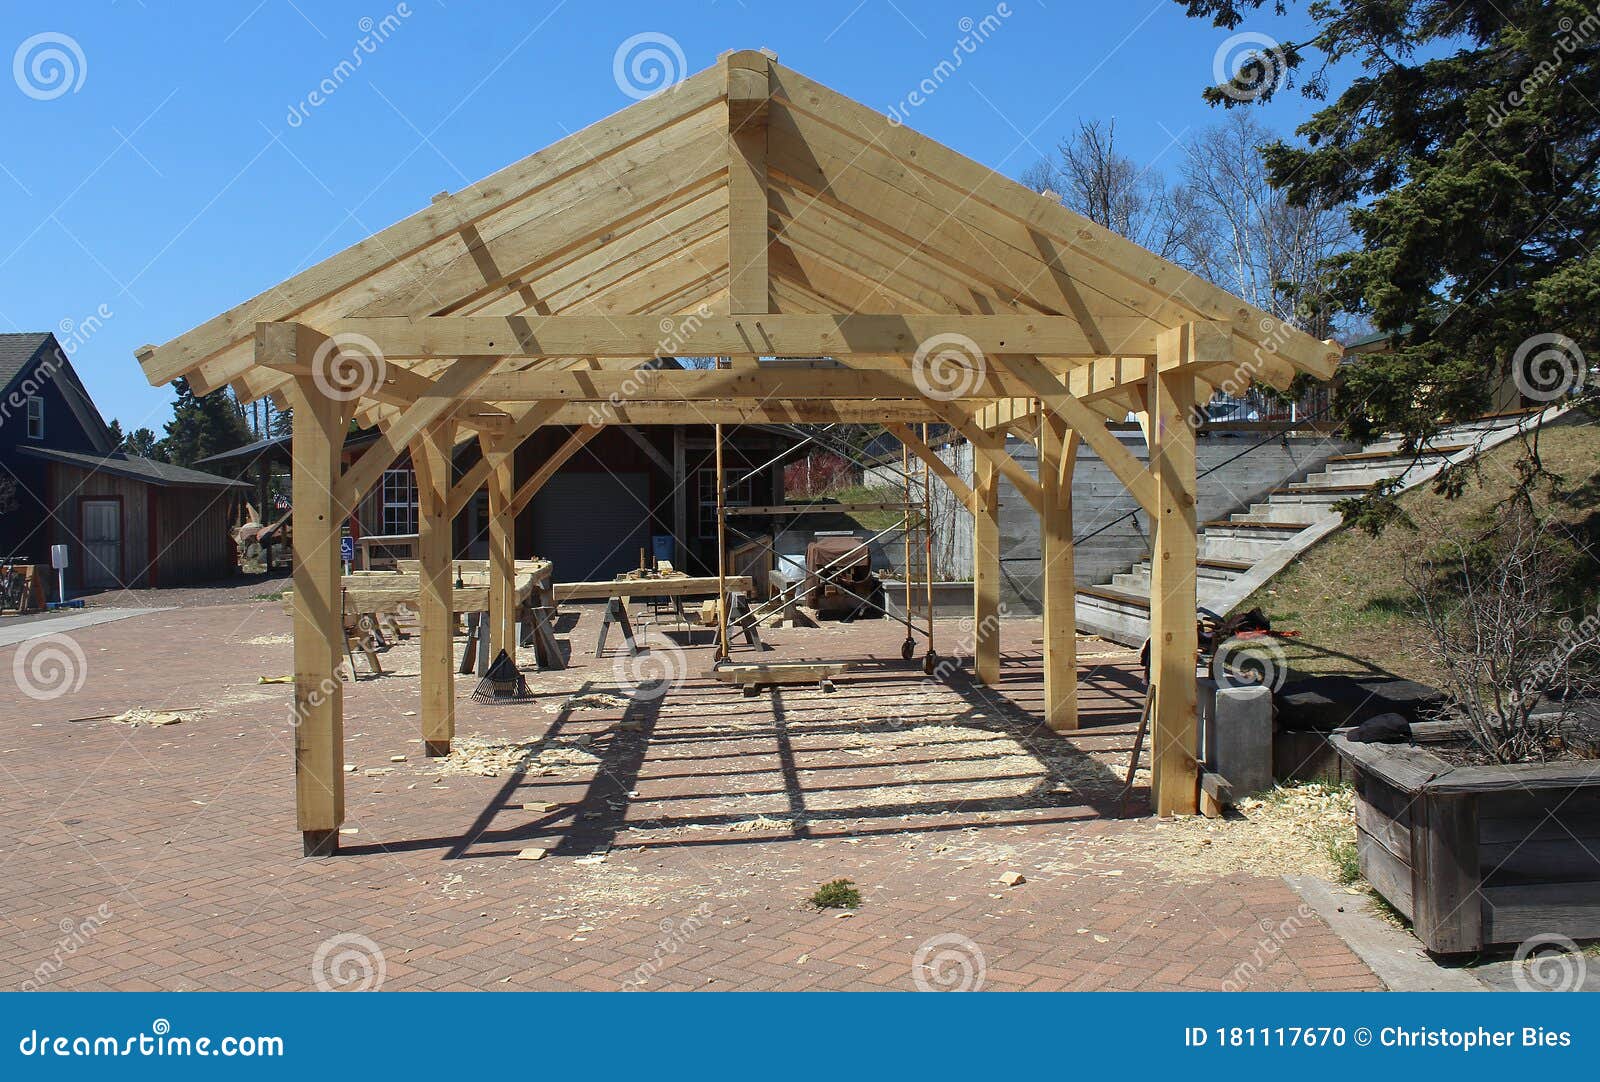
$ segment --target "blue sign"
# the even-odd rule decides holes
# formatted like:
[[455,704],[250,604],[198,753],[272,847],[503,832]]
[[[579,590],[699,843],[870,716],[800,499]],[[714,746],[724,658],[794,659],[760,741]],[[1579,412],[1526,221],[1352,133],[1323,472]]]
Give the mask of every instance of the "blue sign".
[[355,543],[353,538],[349,536],[341,536],[341,560],[345,563],[353,563],[355,556]]

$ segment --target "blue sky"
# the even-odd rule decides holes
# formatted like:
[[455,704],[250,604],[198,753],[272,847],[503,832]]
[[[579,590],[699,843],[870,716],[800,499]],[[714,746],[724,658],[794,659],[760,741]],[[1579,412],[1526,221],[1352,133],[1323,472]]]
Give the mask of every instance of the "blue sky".
[[[887,114],[957,46],[965,27],[997,11],[995,0],[857,0],[526,3],[406,0],[387,35],[324,103],[289,115],[378,22],[398,11],[394,0],[348,3],[316,0],[8,2],[0,26],[0,57],[13,57],[12,76],[0,87],[0,331],[57,329],[108,311],[111,317],[74,349],[75,365],[104,413],[130,427],[166,420],[172,392],[146,384],[132,353],[142,343],[161,343],[426,205],[434,193],[456,190],[631,103],[612,71],[619,46],[641,32],[670,36],[693,73],[730,48],[771,47],[785,63]],[[1175,168],[1174,142],[1221,118],[1199,98],[1229,33],[1188,17],[1174,0],[1114,2],[1007,0],[997,27],[908,119],[909,125],[1012,177],[1047,151],[1081,117],[1116,118],[1119,144],[1142,164]],[[1310,110],[1297,93],[1283,93],[1260,114],[1276,130],[1290,131]],[[34,72],[30,62],[55,48],[67,58],[70,86]],[[1264,15],[1238,28],[1284,39],[1302,27]]]

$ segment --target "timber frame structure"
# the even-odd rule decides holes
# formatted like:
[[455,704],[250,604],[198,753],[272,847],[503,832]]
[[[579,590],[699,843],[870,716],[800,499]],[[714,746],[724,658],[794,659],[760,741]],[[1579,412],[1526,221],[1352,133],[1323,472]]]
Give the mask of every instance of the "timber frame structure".
[[[1078,447],[1093,448],[1155,524],[1152,588],[1153,806],[1160,815],[1197,811],[1195,409],[1216,387],[1332,376],[1340,352],[1034,192],[753,51],[744,51],[452,195],[165,344],[137,352],[154,386],[182,376],[200,393],[231,384],[243,401],[269,395],[293,413],[295,735],[298,821],[307,854],[334,853],[344,815],[339,528],[349,509],[404,449],[416,465],[420,505],[421,735],[430,754],[447,753],[454,731],[450,522],[481,486],[490,491],[491,648],[515,654],[514,514],[565,460],[607,423],[882,422],[974,514],[976,678],[999,679],[997,478],[1005,476],[1039,513],[1044,551],[1046,720],[1058,731],[1077,727],[1071,478]],[[915,422],[952,424],[975,446],[975,483],[964,483],[911,431]],[[514,449],[541,425],[570,427],[566,447],[518,487],[512,469]],[[1148,468],[1106,431],[1105,420],[1140,414],[1150,448]],[[383,433],[360,459],[341,470],[340,448],[352,418]],[[1041,476],[1029,477],[1005,451],[1008,433],[1037,443]],[[452,478],[450,448],[461,438],[477,438],[484,456],[463,478]],[[668,370],[651,362],[670,355],[726,358],[717,370]]]

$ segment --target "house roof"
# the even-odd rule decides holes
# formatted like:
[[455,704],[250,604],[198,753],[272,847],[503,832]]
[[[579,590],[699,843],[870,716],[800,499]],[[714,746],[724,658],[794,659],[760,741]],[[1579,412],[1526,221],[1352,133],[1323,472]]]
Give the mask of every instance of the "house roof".
[[[260,457],[269,457],[275,460],[289,461],[292,453],[292,436],[286,435],[267,437],[196,461],[194,465],[229,465],[249,463]],[[343,444],[347,448],[373,442],[379,438],[379,434],[375,429],[347,435]]]
[[21,375],[46,351],[54,350],[53,372],[50,378],[78,422],[79,427],[91,444],[107,453],[114,449],[114,442],[109,429],[72,365],[66,353],[52,332],[0,333],[0,395],[8,394]]
[[155,460],[117,452],[103,456],[33,447],[23,447],[18,450],[27,455],[103,473],[126,477],[160,487],[189,487],[248,488],[247,483]]
[[22,333],[0,333],[0,396],[9,390],[12,383],[52,338],[50,332],[26,332]]
[[[734,354],[840,357],[854,372],[811,372],[773,365],[757,379],[718,372],[660,372],[635,384],[618,419],[638,423],[734,419],[710,408],[711,399],[760,400],[747,420],[875,419],[862,405],[886,400],[875,388],[908,388],[909,374],[880,363],[984,322],[994,360],[1021,344],[1104,417],[1120,420],[1155,369],[1157,338],[1207,323],[1221,342],[1194,371],[1197,393],[1254,378],[1285,386],[1299,372],[1331,377],[1340,353],[1193,274],[899,123],[756,52],[736,52],[696,75],[452,195],[160,346],[139,352],[146,376],[155,385],[184,375],[199,392],[230,383],[243,398],[280,393],[317,358],[281,367],[257,364],[258,323],[300,323],[341,343],[366,335],[388,357],[356,406],[360,423],[387,426],[447,370],[465,376],[457,358],[511,355],[485,382],[450,384],[482,388],[457,420],[470,430],[475,416],[528,416],[528,402],[566,404],[542,423],[575,424],[649,354]],[[1039,386],[1007,365],[990,364],[973,403],[1027,403]],[[898,396],[926,420],[929,394],[913,389]],[[791,393],[753,392],[755,382]]]

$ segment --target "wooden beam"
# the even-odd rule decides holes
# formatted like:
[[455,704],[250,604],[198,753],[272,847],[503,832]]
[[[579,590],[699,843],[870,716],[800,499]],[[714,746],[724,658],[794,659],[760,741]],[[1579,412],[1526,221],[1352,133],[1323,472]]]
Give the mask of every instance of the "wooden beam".
[[353,509],[393,463],[404,448],[432,423],[453,413],[463,404],[464,398],[492,372],[499,361],[488,356],[457,359],[440,378],[428,383],[426,390],[397,418],[388,423],[377,441],[366,450],[359,459],[344,470],[336,491],[338,505],[348,510]]
[[973,423],[970,417],[960,411],[945,404],[930,404],[939,416],[967,438],[977,454],[989,460],[1016,489],[1037,513],[1041,513],[1044,506],[1041,485],[1018,464],[1005,449],[1006,435],[986,432]]
[[943,482],[961,504],[972,514],[977,515],[980,509],[978,496],[955,472],[904,423],[887,423],[884,427],[905,445],[917,457],[927,464],[931,472]]
[[502,650],[515,662],[517,649],[516,627],[518,607],[515,585],[515,514],[511,508],[513,489],[516,444],[504,439],[480,439],[484,460],[488,463],[489,514],[490,648],[492,657],[497,657]]
[[[1104,419],[1094,414],[1066,390],[1062,383],[1035,358],[1003,355],[998,358],[1001,365],[1024,381],[1040,399],[1044,406],[1073,428],[1136,499],[1142,508],[1153,513],[1154,493],[1152,480],[1135,457],[1106,428]],[[1173,381],[1189,378],[1181,373],[1173,373]],[[1188,395],[1193,398],[1193,383],[1190,379]]]
[[[519,445],[563,407],[559,402],[547,403],[537,403],[524,409],[509,429],[492,432],[493,438],[515,446]],[[481,458],[463,474],[462,478],[453,485],[450,494],[449,513],[452,519],[465,508],[488,478],[491,464],[486,456]]]
[[[719,579],[715,576],[696,577],[690,576],[674,576],[648,579],[557,583],[551,588],[555,602],[609,599],[615,597],[627,597],[631,599],[702,596],[716,596]],[[728,575],[726,581],[728,590],[749,596],[753,589],[753,579],[749,576]]]
[[680,425],[690,420],[698,424],[721,422],[729,424],[767,423],[794,424],[923,422],[938,420],[925,401],[913,399],[877,399],[869,401],[784,399],[698,399],[689,413],[681,402],[631,401],[597,408],[594,403],[557,401],[545,424],[573,427],[596,421],[632,426]]
[[[255,322],[262,320],[287,320],[332,309],[345,291],[361,292],[391,275],[397,283],[416,281],[417,272],[408,265],[425,249],[466,250],[474,225],[495,215],[533,212],[552,189],[578,174],[608,171],[602,160],[652,137],[681,118],[710,107],[725,90],[720,73],[707,71],[689,78],[666,93],[617,113],[511,165],[244,302],[140,359],[151,385],[160,386],[218,356],[247,349]],[[347,309],[356,303],[353,298],[343,303]]]
[[[336,851],[344,813],[343,683],[339,671],[344,654],[340,548],[342,513],[334,495],[345,431],[343,403],[327,396],[310,377],[296,379],[287,390],[293,412],[292,489],[295,518],[293,535],[294,651],[295,674],[293,720],[295,747],[296,812],[305,855],[329,855]],[[273,325],[257,335],[257,353],[262,362],[311,357],[326,341],[314,331],[297,325]]]
[[419,508],[419,583],[418,614],[421,636],[421,724],[425,755],[448,756],[455,729],[454,674],[452,636],[454,625],[452,559],[454,555],[453,517],[449,512],[454,424],[447,419],[428,426],[413,444],[411,457],[417,481]]
[[975,675],[979,682],[989,686],[998,684],[1000,677],[1000,546],[998,516],[998,468],[994,460],[981,454],[974,454],[974,473],[977,504],[973,519]]
[[1044,707],[1046,722],[1055,732],[1078,729],[1075,598],[1076,593],[1072,503],[1072,476],[1080,436],[1055,415],[1043,417],[1040,427],[1039,471],[1044,493],[1044,509],[1041,515],[1041,552],[1043,587]]
[[510,502],[510,513],[514,516],[520,515],[535,495],[567,461],[602,431],[602,427],[580,426],[562,443],[516,491]]
[[[1195,814],[1198,809],[1196,571],[1197,547],[1196,474],[1195,434],[1191,424],[1194,408],[1194,383],[1181,372],[1159,373],[1150,386],[1150,468],[1156,491],[1156,510],[1152,512],[1153,540],[1150,630],[1152,649],[1150,677],[1157,689],[1152,715],[1152,800],[1157,815]],[[1188,339],[1175,330],[1161,339],[1163,358],[1170,349],[1174,363],[1180,366]]]
[[[781,315],[686,317],[668,323],[656,315],[448,316],[417,318],[398,316],[350,317],[330,322],[328,333],[356,333],[373,340],[389,359],[479,356],[528,357],[555,356],[730,356],[827,357],[860,354],[893,356],[914,354],[924,342],[942,335],[962,335],[986,355],[1008,352],[1073,357],[1103,356],[1074,317],[1037,315]],[[1118,350],[1131,356],[1138,350]]]
[[729,312],[734,315],[766,314],[771,310],[769,283],[767,178],[767,116],[770,102],[769,59],[758,51],[742,51],[729,54],[724,61],[727,80],[728,136],[728,194]]

